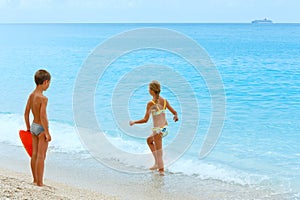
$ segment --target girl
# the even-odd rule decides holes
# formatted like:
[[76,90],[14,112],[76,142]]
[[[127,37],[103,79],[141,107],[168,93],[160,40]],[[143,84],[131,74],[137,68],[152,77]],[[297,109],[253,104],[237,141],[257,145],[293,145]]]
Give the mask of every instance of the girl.
[[178,120],[177,112],[171,106],[168,101],[160,96],[160,92],[161,90],[159,81],[152,81],[149,85],[149,92],[153,99],[147,103],[146,112],[144,118],[136,121],[130,121],[130,125],[146,123],[148,120],[151,113],[153,120],[153,124],[152,133],[147,139],[147,143],[154,157],[155,161],[154,165],[149,170],[159,170],[160,175],[164,175],[164,165],[162,157],[163,156],[162,151],[162,138],[168,134],[168,123],[166,119],[165,113],[167,108],[174,116],[173,119],[176,123]]

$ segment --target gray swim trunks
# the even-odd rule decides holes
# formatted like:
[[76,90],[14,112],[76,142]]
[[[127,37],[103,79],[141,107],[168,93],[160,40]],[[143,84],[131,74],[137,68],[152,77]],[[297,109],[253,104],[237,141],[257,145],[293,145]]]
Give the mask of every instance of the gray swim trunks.
[[44,132],[44,128],[39,124],[33,122],[30,128],[30,132],[35,135],[37,136],[41,133]]

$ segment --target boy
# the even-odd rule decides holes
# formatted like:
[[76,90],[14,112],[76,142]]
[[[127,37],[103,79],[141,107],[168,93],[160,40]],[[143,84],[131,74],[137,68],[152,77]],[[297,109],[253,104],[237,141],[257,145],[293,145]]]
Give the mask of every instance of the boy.
[[[32,146],[31,169],[33,177],[33,183],[38,186],[43,186],[44,163],[48,146],[48,142],[52,140],[48,128],[48,122],[46,110],[48,98],[43,95],[43,91],[47,90],[50,84],[51,75],[45,70],[38,70],[35,74],[34,80],[35,78],[36,87],[34,91],[30,95],[28,99],[24,115],[27,130],[30,130],[32,137]],[[29,116],[31,110],[34,118],[32,123],[30,127]]]

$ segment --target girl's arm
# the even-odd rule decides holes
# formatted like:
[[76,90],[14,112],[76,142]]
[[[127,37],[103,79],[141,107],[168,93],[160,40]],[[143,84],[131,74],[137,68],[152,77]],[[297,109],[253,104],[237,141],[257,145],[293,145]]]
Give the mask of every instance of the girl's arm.
[[176,123],[178,120],[178,118],[176,110],[170,105],[168,101],[166,101],[166,108],[174,115],[173,119]]
[[150,115],[150,109],[152,105],[152,104],[150,101],[147,105],[145,114],[144,118],[141,119],[136,121],[131,121],[129,122],[130,126],[134,125],[135,124],[140,124],[148,122]]

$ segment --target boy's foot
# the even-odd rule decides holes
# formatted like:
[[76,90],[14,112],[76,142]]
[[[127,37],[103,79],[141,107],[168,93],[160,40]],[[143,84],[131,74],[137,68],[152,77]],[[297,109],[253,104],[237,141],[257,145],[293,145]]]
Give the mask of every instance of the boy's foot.
[[36,186],[41,187],[45,186],[44,185],[43,183],[36,183]]
[[154,165],[148,169],[152,170],[157,170],[158,169],[158,165],[154,164],[156,165]]

